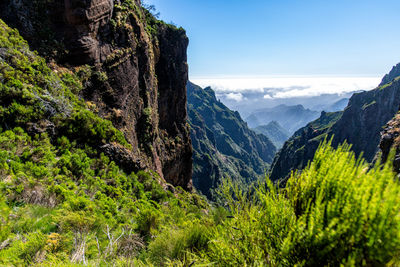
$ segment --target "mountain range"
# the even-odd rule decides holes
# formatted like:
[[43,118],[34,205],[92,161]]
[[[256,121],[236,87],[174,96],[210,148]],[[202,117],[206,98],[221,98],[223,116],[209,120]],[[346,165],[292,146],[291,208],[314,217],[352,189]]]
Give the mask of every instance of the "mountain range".
[[234,112],[228,108],[216,98],[214,91],[209,87],[203,89],[193,83],[189,82],[187,86],[188,98],[188,106],[189,122],[191,130],[191,137],[193,148],[193,184],[195,188],[210,198],[214,189],[221,183],[221,179],[227,177],[244,184],[248,184],[264,176],[276,152],[276,148],[269,138],[261,134],[260,135],[248,128],[247,124],[241,118],[238,112]]
[[246,120],[250,127],[254,128],[261,125],[266,125],[272,121],[276,121],[285,129],[290,133],[292,133],[318,117],[320,113],[309,109],[306,109],[301,105],[290,106],[282,104],[272,108],[268,108],[260,109],[254,112],[246,118]]
[[320,117],[316,120],[311,122],[304,127],[295,132],[293,136],[288,140],[277,154],[271,167],[270,175],[271,179],[276,180],[284,178],[293,170],[300,170],[304,168],[313,157],[321,141],[332,138],[332,143],[335,147],[342,143],[346,142],[352,145],[352,149],[357,156],[361,156],[370,162],[374,159],[377,152],[378,152],[382,129],[388,121],[392,119],[399,109],[400,103],[400,83],[398,73],[398,67],[394,67],[390,73],[383,78],[382,82],[376,89],[369,91],[357,93],[351,97],[347,106],[343,111],[330,113],[322,112]]
[[256,133],[259,133],[264,135],[268,137],[274,144],[277,148],[281,148],[284,143],[290,136],[289,132],[284,129],[279,123],[275,121],[271,121],[269,124],[265,125],[261,125],[253,129]]
[[[354,94],[343,111],[318,113],[300,106],[282,106],[260,110],[252,118],[262,124],[254,132],[240,115],[223,104],[210,87],[202,88],[188,81],[187,47],[188,41],[185,30],[157,19],[153,6],[144,5],[140,0],[1,0],[0,8],[0,266],[393,266],[400,266],[400,184],[393,171],[400,172],[400,65],[396,66],[375,90]],[[271,164],[271,177],[276,181],[286,178],[290,171],[298,170],[281,189],[264,175]],[[295,133],[275,156],[277,148],[288,136],[286,129],[294,131],[313,116],[320,116]],[[371,167],[375,159],[394,163]],[[344,104],[344,100],[337,103],[336,108]],[[321,145],[326,138],[333,141]],[[367,161],[357,160],[362,155]]]

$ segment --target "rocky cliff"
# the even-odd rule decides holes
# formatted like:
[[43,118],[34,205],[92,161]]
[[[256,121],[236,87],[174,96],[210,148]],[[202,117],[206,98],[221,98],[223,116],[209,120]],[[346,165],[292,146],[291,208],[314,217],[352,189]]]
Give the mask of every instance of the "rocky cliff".
[[400,173],[400,113],[397,113],[392,120],[389,121],[381,133],[381,140],[379,146],[380,150],[377,155],[379,157],[382,159],[382,162],[387,162],[391,149],[395,150],[395,155],[393,161],[393,168],[396,173]]
[[113,125],[123,132],[132,149],[123,149],[111,143],[102,146],[103,152],[129,171],[143,169],[153,169],[169,183],[186,188],[191,188],[192,152],[186,109],[186,87],[188,72],[186,52],[188,41],[184,30],[157,20],[142,6],[139,0],[89,0],[85,1],[71,0],[56,0],[52,1],[38,0],[5,0],[0,2],[0,17],[9,25],[18,29],[31,46],[50,62],[50,66],[54,71],[67,70],[81,77],[84,85],[79,94],[98,115],[112,121]]
[[379,86],[382,86],[388,83],[389,83],[396,78],[400,76],[400,63],[395,66],[393,66],[392,70],[387,74],[384,77],[381,82]]
[[333,137],[333,145],[335,146],[346,141],[352,145],[352,149],[358,157],[361,153],[367,161],[372,161],[378,149],[382,127],[394,116],[399,109],[400,101],[400,81],[395,78],[373,90],[355,94],[350,98],[349,103],[343,112],[328,113],[322,112],[321,117],[295,133],[284,145],[275,158],[271,168],[271,179],[276,180],[287,176],[291,170],[300,169],[304,168],[313,157],[316,150],[320,142],[325,138],[329,138]]
[[215,93],[210,87],[203,89],[189,82],[188,85],[188,109],[194,153],[193,184],[198,190],[209,197],[211,197],[212,192],[219,184],[222,178],[229,177],[236,181],[246,184],[250,183],[265,175],[265,172],[268,166],[272,161],[276,148],[266,136],[256,133],[248,128],[247,124],[241,118],[238,112],[234,112],[216,99]]

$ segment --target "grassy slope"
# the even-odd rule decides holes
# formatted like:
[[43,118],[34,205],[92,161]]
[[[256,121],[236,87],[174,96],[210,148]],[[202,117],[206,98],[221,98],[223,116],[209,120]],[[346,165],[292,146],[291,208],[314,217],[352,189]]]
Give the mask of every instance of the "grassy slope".
[[[191,227],[196,221],[205,202],[197,196],[178,190],[175,195],[162,189],[155,174],[142,172],[127,174],[99,151],[99,146],[108,143],[118,144],[129,149],[122,133],[115,129],[109,121],[102,119],[89,110],[87,105],[76,96],[84,76],[82,72],[91,70],[79,69],[76,74],[61,70],[54,72],[49,69],[44,60],[29,50],[27,43],[19,36],[18,32],[9,28],[0,20],[0,104],[0,167],[0,197],[1,229],[0,242],[4,242],[5,248],[0,250],[0,264],[13,265],[38,263],[45,264],[70,261],[80,263],[86,262],[127,261],[128,257],[136,255],[153,240],[155,236],[170,225],[177,227],[184,221],[186,227]],[[43,133],[28,134],[27,130],[32,126],[52,125],[51,130],[44,128]],[[121,235],[118,247],[113,243]]]

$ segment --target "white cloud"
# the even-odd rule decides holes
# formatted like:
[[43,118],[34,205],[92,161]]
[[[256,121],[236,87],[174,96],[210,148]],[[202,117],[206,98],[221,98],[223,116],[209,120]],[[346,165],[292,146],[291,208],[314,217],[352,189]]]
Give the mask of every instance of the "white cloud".
[[227,98],[238,101],[243,100],[243,95],[238,93],[253,92],[265,93],[264,99],[277,98],[307,97],[325,94],[342,94],[359,90],[369,90],[374,89],[380,82],[380,77],[337,77],[305,76],[280,76],[278,77],[261,77],[253,78],[249,77],[239,78],[195,78],[191,81],[203,87],[210,86],[218,93],[227,94]]
[[262,97],[265,99],[272,99],[272,96],[270,94],[266,94]]
[[226,98],[238,102],[242,101],[244,98],[242,94],[240,93],[229,93],[225,95]]

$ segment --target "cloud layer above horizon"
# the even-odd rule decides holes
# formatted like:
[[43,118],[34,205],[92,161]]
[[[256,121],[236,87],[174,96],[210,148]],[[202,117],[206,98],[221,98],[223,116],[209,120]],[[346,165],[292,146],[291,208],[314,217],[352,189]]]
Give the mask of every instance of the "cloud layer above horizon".
[[245,95],[252,93],[263,94],[263,99],[282,99],[320,96],[326,94],[336,94],[340,95],[355,91],[375,89],[380,82],[381,77],[345,77],[297,76],[282,76],[280,77],[263,77],[253,78],[249,77],[239,78],[191,78],[192,82],[202,87],[210,86],[219,95],[225,95],[225,98],[239,102],[246,100]]

